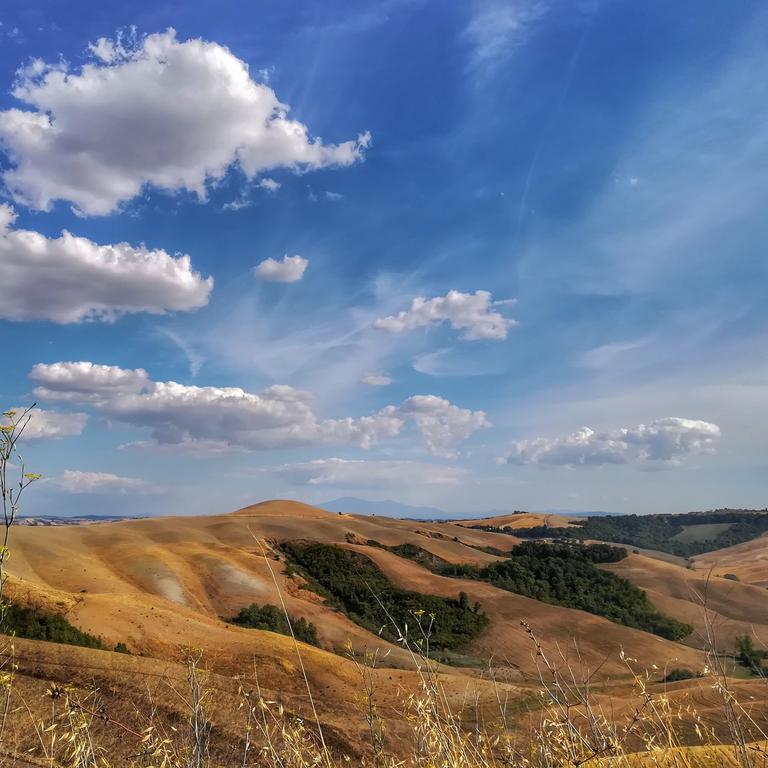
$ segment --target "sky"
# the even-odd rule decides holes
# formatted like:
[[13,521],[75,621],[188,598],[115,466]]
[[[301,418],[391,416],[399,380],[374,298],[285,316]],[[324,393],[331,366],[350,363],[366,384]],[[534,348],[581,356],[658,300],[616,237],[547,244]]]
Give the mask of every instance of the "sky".
[[768,257],[768,80],[768,9],[759,2],[584,0],[317,0],[103,3],[6,1],[0,9],[0,404],[9,408],[38,403],[21,445],[27,466],[44,476],[27,494],[24,514],[220,514],[271,497],[319,503],[342,495],[434,506],[456,515],[499,509],[596,509],[637,514],[768,505]]

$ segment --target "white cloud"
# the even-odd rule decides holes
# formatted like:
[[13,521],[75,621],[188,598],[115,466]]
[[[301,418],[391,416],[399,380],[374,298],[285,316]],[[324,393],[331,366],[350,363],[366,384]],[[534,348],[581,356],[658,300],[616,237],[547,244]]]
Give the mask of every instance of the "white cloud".
[[0,236],[4,237],[16,218],[16,214],[13,208],[7,204],[0,204]]
[[280,188],[281,184],[275,180],[269,177],[265,177],[260,179],[257,186],[270,192],[275,192]]
[[42,319],[62,324],[83,322],[90,319],[110,321],[124,314],[144,312],[153,314],[192,310],[206,305],[213,285],[213,277],[205,279],[192,269],[189,256],[173,256],[162,250],[149,250],[143,246],[134,247],[127,244],[101,245],[65,231],[57,238],[48,238],[38,232],[12,228],[14,213],[8,205],[0,205],[0,317],[18,321]]
[[514,442],[511,453],[503,460],[510,464],[530,464],[576,466],[656,462],[671,465],[679,464],[685,457],[713,452],[720,438],[719,426],[708,422],[674,417],[667,417],[631,428],[625,428],[604,432],[597,432],[588,427],[584,427],[569,435],[557,438],[539,438]]
[[465,30],[465,36],[471,46],[471,57],[470,62],[473,68],[485,71],[493,68],[512,54],[527,39],[530,28],[545,16],[549,8],[549,3],[544,0],[475,0],[474,11]]
[[516,325],[516,321],[505,317],[492,307],[509,304],[510,300],[493,302],[491,293],[480,289],[473,294],[451,290],[445,296],[428,299],[421,297],[414,298],[409,309],[395,315],[375,320],[374,327],[393,333],[398,333],[447,321],[454,329],[464,331],[462,338],[469,340],[494,339],[501,340],[506,338],[509,328]]
[[132,492],[137,493],[150,493],[160,491],[157,487],[143,480],[136,478],[119,476],[111,473],[78,471],[79,470],[65,470],[57,483],[60,488],[68,493],[77,494],[89,494],[116,491],[122,493]]
[[[485,413],[457,407],[445,399],[431,395],[413,396],[398,406],[390,405],[368,416],[320,420],[311,408],[311,394],[285,385],[274,385],[258,393],[252,393],[236,387],[202,387],[151,381],[142,369],[130,370],[84,362],[35,365],[30,375],[39,384],[34,393],[39,398],[88,404],[110,418],[136,426],[150,428],[155,444],[180,446],[187,453],[197,443],[220,450],[223,446],[248,449],[269,449],[321,444],[352,445],[368,448],[381,440],[398,436],[407,425],[412,425],[432,452],[439,455],[449,455],[455,445],[471,436],[476,430],[489,426]],[[145,440],[139,447],[149,447]]]
[[389,375],[382,373],[369,373],[362,376],[360,380],[363,384],[376,387],[383,387],[388,386],[393,383],[394,380]]
[[473,411],[459,407],[440,397],[432,395],[419,395],[408,398],[397,410],[401,416],[412,419],[431,451],[437,455],[454,456],[452,448],[458,443],[468,438],[477,430],[492,426],[483,411]]
[[259,263],[254,269],[254,274],[259,278],[271,282],[291,283],[301,280],[309,263],[308,259],[298,256],[288,256],[286,253],[280,261],[270,257]]
[[272,88],[251,78],[247,65],[221,44],[195,39],[179,42],[173,29],[132,41],[101,39],[90,48],[95,60],[75,72],[60,64],[51,66],[37,60],[20,72],[12,94],[26,107],[0,111],[0,140],[13,166],[2,175],[15,200],[36,209],[48,209],[54,200],[68,200],[78,211],[90,215],[104,215],[138,195],[146,184],[165,190],[187,190],[204,199],[208,181],[221,179],[235,165],[250,179],[280,166],[303,171],[332,166],[348,166],[360,160],[371,139],[367,132],[339,144],[324,144],[320,138],[311,138],[307,126],[288,117],[289,106],[281,103]]
[[223,210],[232,211],[238,211],[252,206],[253,202],[243,194],[242,194],[235,199],[227,203],[222,206]]
[[35,397],[41,400],[89,403],[105,403],[116,397],[139,392],[150,386],[149,376],[144,369],[124,369],[117,366],[100,365],[90,362],[59,362],[51,364],[37,364],[31,369],[30,378],[39,385],[34,391]]
[[[83,413],[66,413],[33,408],[25,419],[25,425],[22,435],[22,439],[32,439],[57,438],[81,435],[87,421],[87,415]],[[9,420],[4,416],[0,416],[0,424],[10,424]],[[24,409],[16,408],[17,420]]]
[[345,488],[391,488],[393,484],[410,486],[417,485],[457,485],[466,475],[466,470],[456,467],[419,462],[391,460],[371,461],[330,458],[301,463],[287,464],[265,468],[261,471],[281,476],[291,483],[314,486],[337,486]]

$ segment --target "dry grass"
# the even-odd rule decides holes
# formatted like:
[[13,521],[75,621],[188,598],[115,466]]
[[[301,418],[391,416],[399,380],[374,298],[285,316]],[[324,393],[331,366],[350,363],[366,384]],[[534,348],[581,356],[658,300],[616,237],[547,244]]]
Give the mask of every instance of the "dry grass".
[[[301,718],[260,688],[258,674],[239,685],[235,694],[237,707],[222,708],[216,680],[205,669],[202,654],[191,650],[184,659],[185,677],[166,681],[178,705],[177,716],[169,719],[167,706],[150,691],[127,712],[96,686],[42,684],[34,695],[15,688],[13,644],[3,648],[4,666],[0,684],[10,703],[0,736],[0,747],[11,764],[74,768],[133,766],[169,768],[248,767],[287,768],[366,766],[373,768],[575,768],[586,766],[641,768],[698,768],[702,766],[768,767],[767,739],[760,717],[741,705],[728,680],[715,668],[708,671],[704,683],[718,698],[723,729],[712,727],[712,713],[702,717],[686,695],[651,683],[651,676],[637,671],[631,659],[622,659],[633,680],[632,695],[623,694],[619,711],[603,693],[592,688],[593,671],[576,667],[555,650],[554,658],[528,625],[524,627],[539,667],[538,707],[522,724],[506,691],[500,684],[494,707],[482,706],[469,695],[458,705],[444,689],[440,669],[420,652],[419,634],[428,632],[428,618],[415,625],[414,639],[401,637],[418,673],[418,686],[403,692],[397,713],[379,711],[374,671],[380,660],[373,654],[362,656],[349,651],[360,678],[359,729],[368,735],[366,749],[351,756],[327,737],[316,713]],[[21,751],[11,735],[26,727],[34,743]]]
[[[631,678],[631,691],[622,690],[620,707],[606,690],[595,686],[596,669],[590,669],[575,655],[540,640],[531,626],[523,625],[537,669],[536,703],[524,716],[504,684],[495,684],[495,701],[482,703],[471,691],[460,701],[445,687],[442,669],[424,653],[431,628],[429,616],[415,616],[412,628],[397,627],[401,646],[411,659],[418,683],[402,691],[396,710],[380,711],[376,673],[381,660],[375,652],[361,655],[349,647],[348,654],[359,678],[358,730],[366,736],[365,747],[351,755],[324,729],[302,661],[303,646],[293,640],[297,674],[307,691],[309,704],[304,717],[286,707],[280,696],[262,689],[257,671],[244,676],[227,700],[222,694],[222,680],[205,670],[203,653],[190,649],[183,660],[183,675],[167,675],[165,699],[149,689],[126,707],[98,685],[49,683],[30,693],[16,685],[15,646],[10,642],[2,649],[0,682],[7,705],[0,732],[0,747],[11,764],[74,768],[138,766],[149,768],[235,768],[340,768],[351,765],[384,768],[579,768],[583,766],[634,768],[699,768],[705,766],[768,768],[765,711],[743,706],[716,653],[695,686],[659,686],[659,670],[638,671],[635,661],[622,655],[621,660]],[[717,705],[701,712],[687,693],[704,689],[709,691]],[[32,743],[22,749],[17,735],[25,729]]]

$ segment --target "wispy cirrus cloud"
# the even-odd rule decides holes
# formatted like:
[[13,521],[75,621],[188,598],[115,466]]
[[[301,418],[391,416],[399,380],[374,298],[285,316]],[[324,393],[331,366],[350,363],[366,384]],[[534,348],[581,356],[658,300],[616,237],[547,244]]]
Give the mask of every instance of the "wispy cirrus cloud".
[[67,493],[74,494],[118,493],[123,494],[131,493],[142,494],[160,493],[163,489],[139,478],[127,477],[105,472],[95,472],[76,470],[65,470],[56,481],[56,485]]
[[[615,151],[616,157],[609,176],[581,217],[566,220],[537,234],[523,254],[520,274],[536,283],[539,290],[553,291],[564,285],[574,294],[673,300],[675,308],[709,307],[712,316],[712,294],[689,292],[694,270],[696,282],[719,286],[713,297],[719,302],[755,300],[756,292],[749,290],[768,278],[765,259],[757,258],[751,245],[763,236],[763,201],[768,193],[765,159],[768,137],[768,85],[752,76],[768,64],[764,41],[765,13],[753,24],[720,67],[666,79],[637,113]],[[749,285],[727,279],[738,264],[756,275]]]
[[476,0],[471,6],[471,14],[463,34],[470,47],[470,68],[476,72],[490,73],[511,56],[525,42],[532,27],[542,20],[549,10],[550,3],[546,0]]

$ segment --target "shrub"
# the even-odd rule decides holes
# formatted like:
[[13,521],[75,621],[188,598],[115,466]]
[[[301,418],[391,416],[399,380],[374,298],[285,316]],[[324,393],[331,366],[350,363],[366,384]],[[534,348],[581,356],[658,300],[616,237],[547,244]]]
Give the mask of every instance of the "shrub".
[[698,675],[689,669],[683,668],[674,668],[663,678],[662,682],[676,682],[696,678]]
[[11,603],[6,606],[3,622],[3,631],[18,637],[92,648],[103,648],[102,643],[99,639],[75,627],[61,614],[47,614],[37,607],[24,607]]
[[[279,633],[285,635],[291,635],[289,624],[283,611],[274,605],[266,604],[259,606],[256,602],[241,609],[237,616],[229,619],[231,623],[250,628]],[[290,625],[297,640],[313,645],[320,646],[316,626],[301,616],[297,619],[291,619]]]

